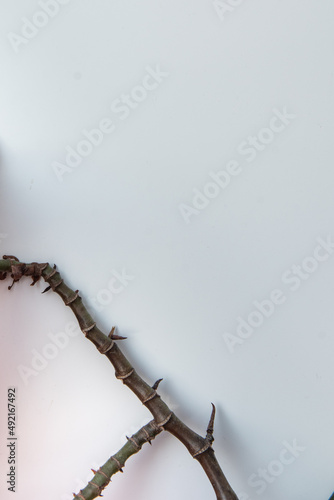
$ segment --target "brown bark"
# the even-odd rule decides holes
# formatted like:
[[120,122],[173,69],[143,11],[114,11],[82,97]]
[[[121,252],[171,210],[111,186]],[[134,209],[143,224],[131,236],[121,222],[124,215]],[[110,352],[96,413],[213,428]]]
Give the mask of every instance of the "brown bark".
[[213,434],[214,406],[205,438],[199,435],[182,422],[160,397],[156,390],[156,386],[152,387],[141,378],[115,342],[119,337],[114,335],[114,327],[107,337],[97,326],[95,322],[85,307],[79,294],[78,290],[74,291],[65,284],[55,266],[53,268],[48,264],[39,264],[35,263],[27,264],[22,263],[12,256],[4,256],[4,260],[0,260],[0,279],[4,279],[9,271],[13,279],[12,287],[15,282],[20,280],[22,276],[32,276],[32,286],[42,277],[49,285],[45,291],[51,289],[59,295],[66,305],[71,308],[78,321],[80,327],[85,336],[95,345],[99,352],[107,357],[114,367],[116,378],[122,380],[148,409],[153,416],[156,426],[169,432],[181,441],[192,456],[200,463],[211,483],[216,494],[217,500],[238,500],[236,495],[232,489],[218,463],[212,448]]

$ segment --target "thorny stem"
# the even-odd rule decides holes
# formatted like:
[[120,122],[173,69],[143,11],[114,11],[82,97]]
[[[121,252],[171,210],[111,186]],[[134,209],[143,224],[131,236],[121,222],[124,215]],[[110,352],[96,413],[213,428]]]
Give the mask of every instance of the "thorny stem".
[[78,321],[80,327],[85,336],[94,344],[100,353],[105,355],[113,365],[115,370],[115,376],[131,389],[152,414],[156,425],[160,428],[169,432],[181,441],[186,447],[190,453],[201,465],[208,477],[215,491],[217,500],[238,500],[236,495],[226,478],[218,463],[211,445],[213,441],[213,428],[214,406],[205,439],[199,435],[182,422],[160,397],[156,390],[156,386],[152,387],[141,378],[116,344],[117,336],[114,335],[114,327],[107,337],[97,326],[95,322],[85,307],[79,294],[78,290],[74,291],[65,284],[55,266],[52,268],[48,263],[40,264],[34,262],[30,264],[21,263],[15,256],[3,256],[3,260],[0,260],[0,279],[6,279],[7,272],[11,272],[13,282],[9,289],[24,276],[32,276],[32,285],[37,282],[42,276],[49,285],[45,291],[51,289],[59,295],[67,306],[71,308]]
[[89,482],[88,485],[77,494],[73,494],[75,500],[92,500],[101,495],[102,490],[109,484],[111,476],[120,471],[123,472],[123,468],[125,463],[128,458],[139,451],[146,442],[151,443],[152,439],[163,430],[157,426],[154,420],[152,420],[129,438],[126,444],[115,454],[109,458],[107,462],[96,471],[92,469],[94,476]]

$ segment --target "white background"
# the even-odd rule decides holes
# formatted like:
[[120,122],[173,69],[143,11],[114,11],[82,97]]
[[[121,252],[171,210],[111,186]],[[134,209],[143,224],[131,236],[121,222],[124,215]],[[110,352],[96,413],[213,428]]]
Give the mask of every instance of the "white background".
[[[242,500],[327,500],[333,490],[334,435],[333,431],[334,255],[328,254],[314,272],[306,272],[293,292],[292,265],[311,265],[318,238],[334,238],[333,219],[333,3],[329,0],[262,0],[226,2],[231,10],[218,13],[211,0],[175,1],[71,0],[29,38],[21,39],[26,19],[44,23],[40,4],[34,0],[1,1],[0,201],[1,205],[0,238],[1,252],[17,255],[22,261],[54,262],[72,289],[79,288],[84,300],[104,296],[105,304],[92,314],[107,333],[113,324],[128,338],[121,346],[148,383],[163,377],[160,393],[185,422],[204,435],[213,401],[217,408],[214,450],[228,479]],[[102,464],[151,416],[128,389],[114,378],[112,365],[79,333],[39,370],[22,378],[22,366],[33,371],[33,353],[49,352],[50,333],[64,332],[74,317],[55,293],[41,294],[44,282],[31,289],[27,278],[8,291],[9,280],[1,282],[1,499],[15,498],[7,489],[7,387],[17,387],[17,500],[68,500],[90,477],[89,470]],[[174,438],[165,434],[128,461],[123,475],[115,475],[103,498],[123,500],[214,499],[214,491],[198,464]],[[77,148],[85,129],[90,131],[108,117],[116,128],[75,167],[57,177],[53,162],[65,163],[66,147]],[[239,315],[246,320],[258,301],[267,300],[274,289],[280,289],[286,300],[247,337],[229,349],[224,334],[236,334]],[[193,207],[194,189],[203,193],[214,172],[223,171],[230,160],[238,161],[239,173],[186,222],[179,207],[183,204]],[[149,68],[159,68],[166,75],[124,119],[110,107],[122,96],[137,92]],[[113,273],[124,270],[133,277],[119,294],[104,293]],[[290,465],[277,464],[285,445],[295,441],[302,450]],[[285,112],[291,117],[279,133],[262,132],[273,122],[274,110]],[[265,489],[250,484],[249,477],[268,467],[279,472],[264,482]],[[258,134],[268,142],[261,151],[245,154],[245,143]]]

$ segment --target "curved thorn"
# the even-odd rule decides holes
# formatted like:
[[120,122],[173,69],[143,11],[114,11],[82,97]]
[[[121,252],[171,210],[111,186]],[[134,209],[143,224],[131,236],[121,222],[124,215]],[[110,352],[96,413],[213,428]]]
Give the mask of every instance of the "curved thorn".
[[116,331],[116,327],[114,325],[108,335],[109,338],[113,340],[122,340],[127,339],[127,337],[121,336],[114,333]]
[[153,384],[152,389],[156,390],[163,379],[164,378],[161,378],[159,379]]
[[19,259],[16,257],[12,255],[3,255],[3,259],[15,260],[15,261],[19,262]]
[[212,402],[212,410],[209,422],[207,429],[207,439],[209,436],[213,436],[214,426],[214,422],[216,410],[215,406]]

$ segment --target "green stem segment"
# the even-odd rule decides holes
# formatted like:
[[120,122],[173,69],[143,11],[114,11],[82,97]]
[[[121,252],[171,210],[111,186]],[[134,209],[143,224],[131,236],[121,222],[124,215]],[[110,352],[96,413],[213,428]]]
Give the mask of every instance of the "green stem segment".
[[92,469],[94,476],[85,488],[81,490],[78,494],[73,494],[75,500],[92,500],[101,495],[102,491],[109,484],[111,476],[120,471],[123,472],[122,470],[127,459],[139,451],[146,442],[152,443],[150,442],[163,430],[155,424],[154,419],[137,431],[134,435],[128,439],[127,443],[114,455],[109,458],[107,462],[96,471]]
[[[48,263],[42,264],[35,263],[28,264],[22,263],[12,256],[4,256],[4,260],[0,260],[0,279],[4,279],[9,271],[13,279],[13,283],[20,280],[22,276],[31,276],[33,280],[32,285],[42,276],[49,286],[45,291],[51,289],[59,295],[67,306],[71,308],[78,321],[80,327],[85,336],[95,345],[99,352],[107,357],[114,367],[115,371],[115,376],[131,389],[139,399],[148,409],[154,417],[155,424],[160,428],[168,431],[180,440],[186,447],[192,456],[198,460],[208,477],[215,491],[217,500],[238,500],[236,495],[227,480],[218,463],[211,445],[213,440],[212,431],[204,438],[193,431],[174,414],[160,397],[154,385],[153,388],[142,379],[121,351],[115,341],[114,328],[107,337],[97,326],[95,322],[85,307],[79,294],[78,290],[74,291],[65,284],[55,266],[52,268]],[[213,423],[210,418],[209,428],[213,428]]]

